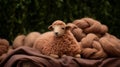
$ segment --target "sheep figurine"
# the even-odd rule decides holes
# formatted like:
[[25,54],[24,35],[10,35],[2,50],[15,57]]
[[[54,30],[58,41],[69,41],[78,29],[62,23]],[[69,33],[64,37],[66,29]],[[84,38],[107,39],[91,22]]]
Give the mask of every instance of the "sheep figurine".
[[41,34],[41,35],[35,42],[33,46],[33,48],[38,49],[42,54],[54,57],[56,58],[61,57],[66,55],[76,57],[80,57],[81,48],[77,41],[73,35],[70,30],[71,26],[66,25],[63,21],[59,20],[57,20],[53,22],[52,25],[51,25],[47,28],[50,30],[54,30],[49,32],[48,32]]

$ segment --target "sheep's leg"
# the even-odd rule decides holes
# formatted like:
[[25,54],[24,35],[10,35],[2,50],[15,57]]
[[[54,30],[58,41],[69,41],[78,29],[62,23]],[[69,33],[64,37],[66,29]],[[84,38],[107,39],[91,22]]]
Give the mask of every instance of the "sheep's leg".
[[80,58],[82,56],[80,54],[76,54],[75,56],[76,58]]
[[59,58],[59,56],[55,54],[50,54],[51,57],[55,58]]

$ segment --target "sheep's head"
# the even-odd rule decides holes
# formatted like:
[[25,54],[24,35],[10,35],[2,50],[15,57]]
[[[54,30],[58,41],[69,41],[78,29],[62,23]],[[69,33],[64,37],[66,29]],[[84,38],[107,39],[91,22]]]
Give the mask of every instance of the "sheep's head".
[[78,28],[75,24],[71,23],[69,23],[66,25],[72,27],[70,29],[72,30]]
[[70,29],[70,26],[67,26],[63,21],[59,20],[55,21],[52,23],[53,24],[48,27],[49,30],[53,30],[54,34],[58,37],[64,35],[66,31]]

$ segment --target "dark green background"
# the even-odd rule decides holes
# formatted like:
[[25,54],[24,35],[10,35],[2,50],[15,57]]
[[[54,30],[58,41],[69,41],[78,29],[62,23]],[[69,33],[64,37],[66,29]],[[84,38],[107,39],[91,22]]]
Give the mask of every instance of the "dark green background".
[[58,19],[66,22],[70,22],[76,19],[82,18],[85,17],[90,17],[95,19],[99,21],[104,24],[106,24],[109,28],[109,33],[110,33],[120,38],[120,28],[119,30],[120,23],[119,18],[120,20],[120,0],[0,0],[0,36],[1,38],[5,38],[11,42],[11,43],[18,34],[28,34],[29,32],[36,31],[43,32],[48,31],[47,27],[54,21]]

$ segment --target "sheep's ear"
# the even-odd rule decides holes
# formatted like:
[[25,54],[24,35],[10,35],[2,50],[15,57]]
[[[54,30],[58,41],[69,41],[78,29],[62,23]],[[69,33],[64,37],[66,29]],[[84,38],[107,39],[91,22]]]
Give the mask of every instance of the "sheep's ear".
[[66,28],[66,30],[68,30],[72,27],[68,25],[67,25]]
[[53,30],[52,26],[51,24],[48,28],[49,30]]

